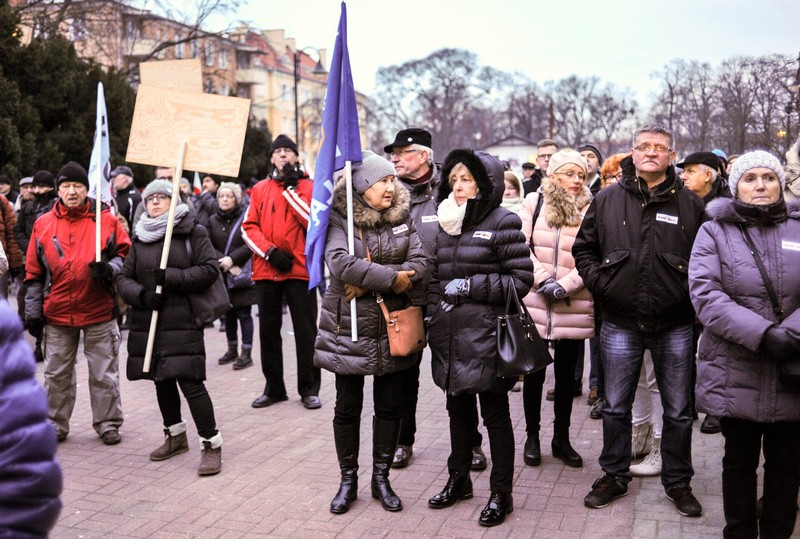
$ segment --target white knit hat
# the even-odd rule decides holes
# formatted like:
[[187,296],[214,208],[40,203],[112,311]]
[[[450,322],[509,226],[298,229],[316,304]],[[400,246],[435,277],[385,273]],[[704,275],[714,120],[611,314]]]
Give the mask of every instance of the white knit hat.
[[782,191],[785,187],[786,181],[783,167],[777,157],[765,151],[758,150],[752,152],[746,153],[738,157],[732,166],[728,180],[730,190],[733,196],[736,197],[738,183],[742,176],[749,170],[756,168],[767,168],[772,170],[777,176],[780,182]]
[[362,194],[381,179],[387,176],[394,176],[396,173],[392,163],[368,150],[362,151],[362,159],[361,163],[354,164],[352,168],[352,174],[353,186],[357,193]]
[[224,190],[228,190],[232,192],[235,198],[237,205],[241,204],[242,200],[242,191],[241,187],[238,183],[230,182],[222,182],[218,188],[216,195],[219,199],[220,192]]
[[581,154],[574,150],[568,149],[563,149],[553,154],[550,159],[547,171],[547,175],[550,176],[560,168],[565,165],[570,164],[574,164],[582,168],[585,175],[588,174],[588,167],[586,159]]

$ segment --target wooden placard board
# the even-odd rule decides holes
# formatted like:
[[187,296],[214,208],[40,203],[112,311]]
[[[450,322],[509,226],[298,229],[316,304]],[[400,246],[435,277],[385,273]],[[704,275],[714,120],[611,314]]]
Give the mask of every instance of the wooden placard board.
[[190,93],[203,93],[202,70],[200,59],[196,59],[157,61],[146,62],[139,64],[140,74],[140,83],[146,85],[177,90]]
[[203,93],[194,94],[140,84],[137,94],[126,157],[127,162],[158,166],[172,166],[179,154],[181,141],[187,141],[187,149],[183,167],[189,170],[195,170],[232,177],[238,176],[251,100]]

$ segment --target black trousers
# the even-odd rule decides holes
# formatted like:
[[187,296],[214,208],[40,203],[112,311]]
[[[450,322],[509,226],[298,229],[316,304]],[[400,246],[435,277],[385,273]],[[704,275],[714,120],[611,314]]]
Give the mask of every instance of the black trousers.
[[[487,393],[478,394],[483,422],[488,432],[492,463],[490,478],[491,492],[512,493],[515,450],[515,444],[509,408],[508,393]],[[467,475],[470,471],[472,454],[478,423],[478,415],[475,394],[462,394],[455,396],[447,395],[447,407],[450,423],[451,454],[448,459],[448,471]]]
[[[339,425],[356,424],[360,423],[363,409],[365,375],[342,375],[336,374],[336,400],[333,423]],[[400,405],[404,370],[384,375],[373,377],[373,395],[374,415],[380,418],[393,421],[401,418]]]
[[165,428],[182,422],[180,397],[178,387],[185,397],[200,437],[208,439],[217,434],[213,404],[203,382],[171,379],[155,382],[157,398]]
[[308,281],[292,279],[284,281],[256,281],[256,293],[259,312],[259,331],[262,371],[266,380],[264,394],[275,399],[281,399],[288,396],[283,375],[283,360],[281,330],[282,320],[282,304],[285,297],[289,308],[294,330],[297,360],[297,387],[300,397],[315,396],[319,394],[321,376],[320,369],[313,366],[314,343],[316,336],[317,303],[316,290],[308,291]]
[[[759,536],[772,539],[788,538],[792,536],[797,516],[797,501],[800,479],[800,422],[762,423],[730,418],[721,418],[722,433],[725,439],[725,450],[723,458],[723,502],[726,525],[722,533],[725,538],[755,538]],[[756,518],[757,486],[757,470],[762,449],[764,456],[763,507],[761,519]]]
[[[554,366],[555,384],[554,407],[554,432],[556,436],[569,437],[569,429],[575,389],[574,376],[576,363],[584,359],[585,340],[562,339],[555,341],[554,349]],[[526,431],[529,436],[538,436],[540,429],[543,386],[545,381],[546,369],[542,369],[534,373],[525,376],[523,388],[523,403],[526,422]]]

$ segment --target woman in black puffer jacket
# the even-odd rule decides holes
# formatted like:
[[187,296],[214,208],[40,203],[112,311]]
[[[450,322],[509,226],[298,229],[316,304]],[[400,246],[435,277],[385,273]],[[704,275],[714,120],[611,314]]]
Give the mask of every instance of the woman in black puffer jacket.
[[[187,401],[201,439],[201,454],[200,475],[212,475],[220,472],[222,437],[216,427],[213,405],[204,384],[206,373],[205,367],[204,328],[196,324],[188,294],[208,289],[219,276],[219,264],[205,228],[197,224],[184,203],[178,203],[166,271],[159,269],[173,184],[166,180],[154,180],[145,189],[142,197],[145,210],[135,227],[134,243],[117,278],[118,291],[131,307],[127,373],[129,379],[150,379],[155,381],[157,399],[163,420],[165,436],[164,444],[150,454],[150,460],[159,461],[188,451],[186,424],[181,417],[179,387]],[[153,309],[160,312],[149,373],[141,372]],[[163,294],[155,294],[157,284],[163,285]]]
[[[360,426],[365,376],[373,376],[373,399],[374,403],[372,496],[380,501],[386,511],[400,511],[403,504],[391,487],[388,477],[401,425],[400,399],[404,370],[414,365],[414,357],[395,357],[390,354],[385,320],[375,295],[381,294],[389,312],[410,305],[409,291],[424,282],[427,270],[426,259],[410,217],[410,194],[397,178],[392,164],[369,151],[363,151],[363,161],[353,167],[353,191],[354,255],[348,254],[346,186],[344,178],[336,182],[326,244],[325,259],[331,274],[331,282],[323,298],[314,357],[314,365],[336,374],[336,400],[333,423],[334,437],[341,473],[341,485],[330,506],[330,511],[337,514],[346,512],[356,497]],[[351,299],[356,298],[358,340],[354,343],[351,338]]]
[[[242,190],[238,184],[230,182],[222,182],[217,191],[217,208],[210,218],[207,227],[222,271],[224,275],[232,308],[225,316],[225,325],[228,348],[227,352],[218,360],[219,365],[234,362],[233,366],[234,371],[253,366],[251,355],[253,340],[254,327],[251,309],[256,300],[254,284],[252,280],[251,251],[241,237],[241,223],[245,209],[242,205]],[[239,287],[232,287],[233,278],[241,275],[243,267],[249,271],[251,278]],[[241,324],[242,338],[241,356],[237,353],[238,343],[237,326]]]
[[513,509],[512,486],[514,463],[514,441],[507,393],[516,380],[496,378],[496,318],[504,312],[509,288],[514,286],[520,299],[527,294],[533,283],[533,269],[529,248],[521,231],[521,220],[517,215],[500,206],[504,189],[503,167],[497,159],[485,153],[468,150],[455,150],[446,157],[438,195],[440,228],[436,248],[437,258],[429,290],[429,337],[432,353],[432,371],[434,382],[447,393],[447,407],[450,419],[451,454],[448,460],[449,479],[443,491],[428,500],[431,508],[443,508],[472,496],[472,485],[469,475],[472,451],[472,437],[477,427],[478,419],[475,395],[480,399],[481,411],[489,436],[493,466],[490,477],[491,497],[479,520],[482,526],[500,525]]

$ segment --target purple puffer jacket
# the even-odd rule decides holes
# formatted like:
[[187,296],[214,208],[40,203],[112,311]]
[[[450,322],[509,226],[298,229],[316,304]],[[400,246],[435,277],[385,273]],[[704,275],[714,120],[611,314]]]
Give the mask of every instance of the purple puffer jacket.
[[[698,234],[693,247],[689,268],[689,283],[692,302],[704,329],[699,348],[697,367],[697,409],[712,415],[761,422],[800,421],[800,395],[779,383],[777,362],[759,353],[758,349],[765,332],[777,321],[762,278],[739,227],[744,220],[736,210],[732,199],[716,199],[705,208],[712,220],[704,224]],[[759,256],[763,262],[785,314],[784,326],[800,333],[800,202],[787,204],[788,219],[773,226],[747,226]]]
[[56,441],[54,430],[47,420],[48,406],[43,389],[34,378],[35,366],[31,349],[23,340],[22,327],[18,316],[4,300],[0,300],[0,537],[30,538],[46,537],[58,518],[62,506],[59,496],[62,491],[62,472],[55,457]]

